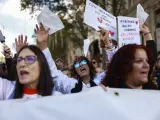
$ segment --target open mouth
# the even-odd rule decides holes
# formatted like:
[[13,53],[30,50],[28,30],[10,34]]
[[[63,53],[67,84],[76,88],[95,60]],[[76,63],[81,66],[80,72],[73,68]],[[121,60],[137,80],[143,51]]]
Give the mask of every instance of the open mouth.
[[148,72],[141,72],[142,75],[148,76]]
[[82,67],[80,69],[81,72],[85,72],[86,70],[86,68]]
[[28,75],[29,73],[29,72],[25,70],[21,70],[20,73],[21,76]]

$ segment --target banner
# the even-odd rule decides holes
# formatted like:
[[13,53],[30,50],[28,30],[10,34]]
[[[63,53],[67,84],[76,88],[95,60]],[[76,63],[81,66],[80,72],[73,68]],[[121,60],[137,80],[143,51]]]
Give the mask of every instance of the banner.
[[106,93],[102,88],[98,87],[93,87],[95,88],[88,89],[83,92],[76,94],[72,94],[60,96],[42,97],[42,98],[27,100],[28,99],[12,100],[4,101],[0,102],[0,120],[160,120],[160,104],[159,106],[160,96],[159,91],[145,90],[146,91],[141,90],[125,89],[111,89],[110,87]]
[[99,30],[98,26],[102,27],[107,30],[109,31],[110,35],[111,38],[115,40],[117,40],[116,22],[116,17],[106,11],[89,0],[87,0],[86,5],[84,16],[84,23],[85,23],[90,26],[97,30]]
[[118,34],[119,38],[119,47],[121,47],[128,44],[141,44],[140,35],[139,22],[138,18],[127,17],[119,16],[118,17],[118,26],[119,36]]

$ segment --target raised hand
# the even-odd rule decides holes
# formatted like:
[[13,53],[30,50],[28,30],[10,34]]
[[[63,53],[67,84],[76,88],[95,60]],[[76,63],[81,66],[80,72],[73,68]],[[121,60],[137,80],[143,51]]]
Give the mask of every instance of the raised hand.
[[100,31],[99,29],[100,34],[99,38],[100,36],[100,46],[103,48],[108,46],[109,47],[113,46],[112,45],[112,43],[109,37],[109,31],[108,31],[103,28],[99,27]]
[[28,45],[27,40],[27,36],[23,37],[23,35],[19,35],[17,40],[17,38],[15,38],[16,50],[17,54],[21,48],[27,45]]
[[6,45],[4,45],[3,48],[3,53],[6,59],[7,58],[11,58],[11,52],[10,48]]
[[40,23],[39,27],[36,23],[36,28],[34,30],[37,37],[36,41],[40,49],[43,50],[47,48],[48,46],[48,40],[49,34],[48,33],[49,29],[47,30],[46,31],[42,23]]
[[145,41],[150,40],[152,40],[152,36],[150,31],[148,27],[146,26],[148,25],[142,24],[144,25],[140,25],[140,30],[143,34],[144,39]]

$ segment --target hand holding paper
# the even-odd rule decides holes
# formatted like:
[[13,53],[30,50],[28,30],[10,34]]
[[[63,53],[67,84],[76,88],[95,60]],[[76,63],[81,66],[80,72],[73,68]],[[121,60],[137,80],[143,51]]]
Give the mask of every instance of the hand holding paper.
[[145,41],[149,40],[153,40],[151,33],[149,29],[146,25],[142,24],[144,25],[140,25],[140,30],[143,34],[144,39]]
[[144,24],[149,15],[144,11],[143,7],[139,4],[137,6],[137,18],[139,19],[140,25]]
[[43,24],[45,29],[48,30],[50,27],[49,34],[49,35],[54,33],[58,31],[59,30],[63,29],[64,27],[63,23],[61,22],[60,18],[51,11],[50,12],[49,8],[45,7],[42,12],[38,15],[37,19],[38,23],[42,23]]

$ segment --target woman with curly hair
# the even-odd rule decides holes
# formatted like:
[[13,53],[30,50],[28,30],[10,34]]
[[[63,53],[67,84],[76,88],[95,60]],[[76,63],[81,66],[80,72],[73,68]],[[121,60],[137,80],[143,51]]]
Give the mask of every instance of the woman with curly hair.
[[107,86],[117,88],[125,88],[142,89],[157,89],[157,88],[148,78],[149,74],[150,66],[152,59],[151,55],[148,50],[145,46],[133,44],[129,44],[122,47],[115,53],[112,59],[110,65],[109,63],[107,74],[103,82],[104,85]]

